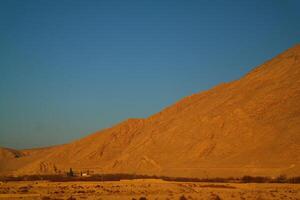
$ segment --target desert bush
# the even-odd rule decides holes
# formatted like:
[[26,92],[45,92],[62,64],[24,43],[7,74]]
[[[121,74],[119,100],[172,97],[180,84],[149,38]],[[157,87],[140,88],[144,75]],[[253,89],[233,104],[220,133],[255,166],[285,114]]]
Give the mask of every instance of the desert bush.
[[47,196],[45,196],[41,198],[43,199],[41,200],[51,200],[51,198]]
[[271,182],[271,179],[269,177],[255,176],[245,176],[241,178],[241,182],[246,183],[266,183]]
[[26,193],[30,191],[27,189],[22,189],[20,190],[19,191],[19,192],[24,193]]
[[287,181],[287,176],[285,175],[282,175],[278,176],[275,180],[276,183],[286,183]]
[[300,183],[300,177],[292,177],[288,179],[288,182],[291,183]]
[[189,200],[183,195],[179,197],[179,200]]
[[29,191],[30,187],[28,186],[24,186],[19,188],[19,192],[24,193],[30,192]]
[[217,195],[216,194],[212,195],[213,196],[209,199],[214,200],[221,200],[221,198]]
[[217,188],[232,189],[236,189],[236,187],[228,185],[222,185],[211,184],[207,185],[202,185],[198,187],[207,188]]

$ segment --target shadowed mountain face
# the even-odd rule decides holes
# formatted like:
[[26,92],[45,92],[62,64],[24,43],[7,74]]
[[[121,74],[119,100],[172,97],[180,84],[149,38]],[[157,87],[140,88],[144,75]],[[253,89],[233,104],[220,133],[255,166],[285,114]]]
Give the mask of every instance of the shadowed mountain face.
[[[85,138],[64,145],[48,148],[16,151],[5,149],[6,153],[0,153],[0,169],[2,174],[20,174],[53,173],[66,170],[71,167],[76,170],[91,169],[97,172],[114,173],[118,172],[125,173],[152,174],[174,176],[220,177],[250,175],[263,175],[270,176],[282,174],[293,175],[299,175],[300,167],[300,45],[297,45],[260,66],[239,80],[217,86],[209,90],[187,97],[158,113],[146,119],[129,119],[111,128],[97,132]],[[18,152],[18,156],[6,156],[8,152]]]

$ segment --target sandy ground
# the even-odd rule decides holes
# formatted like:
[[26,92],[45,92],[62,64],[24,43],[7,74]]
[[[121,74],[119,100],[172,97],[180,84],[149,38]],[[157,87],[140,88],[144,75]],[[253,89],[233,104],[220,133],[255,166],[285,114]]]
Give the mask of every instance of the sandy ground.
[[208,200],[239,199],[244,200],[248,199],[263,200],[276,199],[289,200],[300,199],[300,185],[286,184],[243,184],[211,183],[169,182],[158,180],[132,180],[130,181],[108,182],[49,182],[45,181],[27,182],[10,182],[0,183],[0,199],[40,199],[45,200],[58,199],[56,200],[63,199],[75,200],[82,199],[95,199],[99,200],[110,199],[108,200],[119,199],[137,200],[154,199],[168,200],[175,199],[179,200],[190,199],[199,199]]

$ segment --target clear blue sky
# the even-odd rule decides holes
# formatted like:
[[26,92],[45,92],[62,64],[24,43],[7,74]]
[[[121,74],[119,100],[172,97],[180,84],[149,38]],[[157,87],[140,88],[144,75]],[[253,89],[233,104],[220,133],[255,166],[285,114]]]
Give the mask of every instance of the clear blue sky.
[[282,0],[221,1],[199,0],[192,1],[162,0],[153,1],[147,0],[126,1],[102,0],[89,1],[65,0],[0,0],[0,146],[19,148],[25,148],[64,143],[87,135],[95,131],[132,117],[146,117],[184,97],[209,88],[219,83],[237,79],[258,65],[300,41],[300,1]]

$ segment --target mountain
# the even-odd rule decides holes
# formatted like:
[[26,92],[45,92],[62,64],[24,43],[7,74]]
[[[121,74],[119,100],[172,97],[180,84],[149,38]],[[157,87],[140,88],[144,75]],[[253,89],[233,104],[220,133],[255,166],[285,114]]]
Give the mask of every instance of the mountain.
[[20,174],[57,173],[61,171],[66,171],[71,167],[75,170],[89,169],[96,172],[113,173],[130,173],[193,177],[220,177],[250,175],[276,176],[280,174],[293,175],[299,175],[300,169],[300,45],[296,45],[258,67],[240,79],[229,83],[223,83],[211,89],[185,98],[156,114],[145,119],[129,119],[110,128],[97,132],[86,137],[63,145],[40,149],[34,149],[15,151],[11,150],[7,152],[18,152],[16,156],[9,156],[5,153],[0,153],[0,173],[5,174]]

